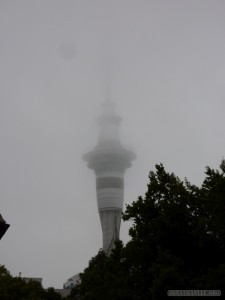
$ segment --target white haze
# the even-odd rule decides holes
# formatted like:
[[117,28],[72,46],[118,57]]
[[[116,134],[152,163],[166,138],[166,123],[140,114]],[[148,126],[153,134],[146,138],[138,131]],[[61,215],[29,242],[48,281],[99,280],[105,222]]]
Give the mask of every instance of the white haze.
[[[105,65],[107,60],[110,77],[111,98],[116,104],[116,111],[123,119],[121,126],[121,138],[125,147],[131,147],[138,157],[125,175],[125,204],[130,203],[145,193],[150,169],[157,163],[163,162],[168,171],[174,171],[182,180],[185,176],[193,183],[199,185],[203,178],[206,165],[217,168],[224,153],[225,145],[224,133],[225,89],[225,2],[221,0],[154,0],[113,0],[47,0],[0,0],[0,7],[0,212],[11,226],[1,241],[0,264],[4,264],[16,277],[21,271],[23,276],[43,277],[44,287],[52,286],[60,288],[69,277],[83,270],[102,245],[100,223],[97,209],[94,175],[81,158],[84,153],[92,149],[97,143],[96,117],[101,113],[101,105],[105,97]],[[129,240],[128,233],[129,224],[122,224],[121,238],[125,243]]]

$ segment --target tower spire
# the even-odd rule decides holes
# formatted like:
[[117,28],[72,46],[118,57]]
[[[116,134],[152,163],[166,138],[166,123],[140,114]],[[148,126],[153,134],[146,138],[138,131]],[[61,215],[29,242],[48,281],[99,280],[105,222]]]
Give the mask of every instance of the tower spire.
[[111,82],[109,66],[109,61],[107,57],[105,60],[105,71],[104,69],[105,77],[105,103],[111,103],[111,87],[110,82]]

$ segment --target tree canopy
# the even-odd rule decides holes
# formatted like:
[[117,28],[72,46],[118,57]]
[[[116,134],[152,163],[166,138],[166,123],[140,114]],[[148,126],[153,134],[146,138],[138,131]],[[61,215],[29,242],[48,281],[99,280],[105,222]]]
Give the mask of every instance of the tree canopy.
[[90,260],[89,265],[81,275],[81,283],[74,288],[69,299],[94,300],[109,299],[142,299],[165,299],[168,290],[185,289],[218,289],[225,293],[225,175],[224,160],[221,164],[221,171],[206,167],[205,178],[201,187],[190,184],[186,178],[183,182],[173,173],[168,173],[162,164],[156,165],[156,170],[149,173],[149,181],[145,195],[140,197],[130,205],[127,205],[123,217],[123,221],[132,220],[132,225],[129,231],[130,240],[125,246],[121,241],[117,241],[111,254],[108,258],[102,250]]
[[0,265],[0,299],[3,300],[58,300],[62,299],[60,295],[56,292],[55,292],[53,288],[49,288],[48,290],[43,289],[43,288],[39,282],[33,281],[26,282],[20,277],[13,277],[5,267],[6,266]]

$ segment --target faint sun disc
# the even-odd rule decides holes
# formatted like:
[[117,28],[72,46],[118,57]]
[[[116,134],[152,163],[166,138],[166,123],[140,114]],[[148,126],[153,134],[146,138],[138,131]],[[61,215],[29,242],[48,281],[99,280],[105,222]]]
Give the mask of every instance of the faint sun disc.
[[73,59],[76,55],[77,51],[76,52],[76,48],[73,42],[69,41],[64,41],[66,42],[61,42],[59,45],[59,53],[60,57],[64,59],[69,60]]

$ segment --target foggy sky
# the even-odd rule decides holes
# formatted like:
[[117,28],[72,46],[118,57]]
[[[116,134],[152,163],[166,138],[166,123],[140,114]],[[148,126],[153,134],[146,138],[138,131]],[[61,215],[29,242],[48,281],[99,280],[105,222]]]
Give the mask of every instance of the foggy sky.
[[[47,0],[0,0],[0,7],[0,183],[0,213],[11,226],[1,241],[0,261],[17,277],[20,271],[24,277],[43,277],[44,287],[53,286],[59,289],[69,277],[83,270],[102,245],[101,229],[97,208],[95,189],[95,176],[82,159],[82,155],[93,148],[97,142],[97,129],[96,119],[101,112],[101,105],[105,97],[105,65],[107,60],[110,76],[111,99],[116,105],[116,111],[123,119],[120,130],[122,143],[138,156],[125,176],[125,204],[131,203],[146,192],[149,171],[158,163],[162,162],[168,171],[174,171],[182,180],[186,176],[193,184],[200,185],[204,176],[205,166],[218,167],[225,150],[224,128],[225,94],[225,2],[221,0],[210,1],[206,0],[113,0]],[[121,239],[125,242],[129,241],[128,232],[129,224],[122,224]]]

